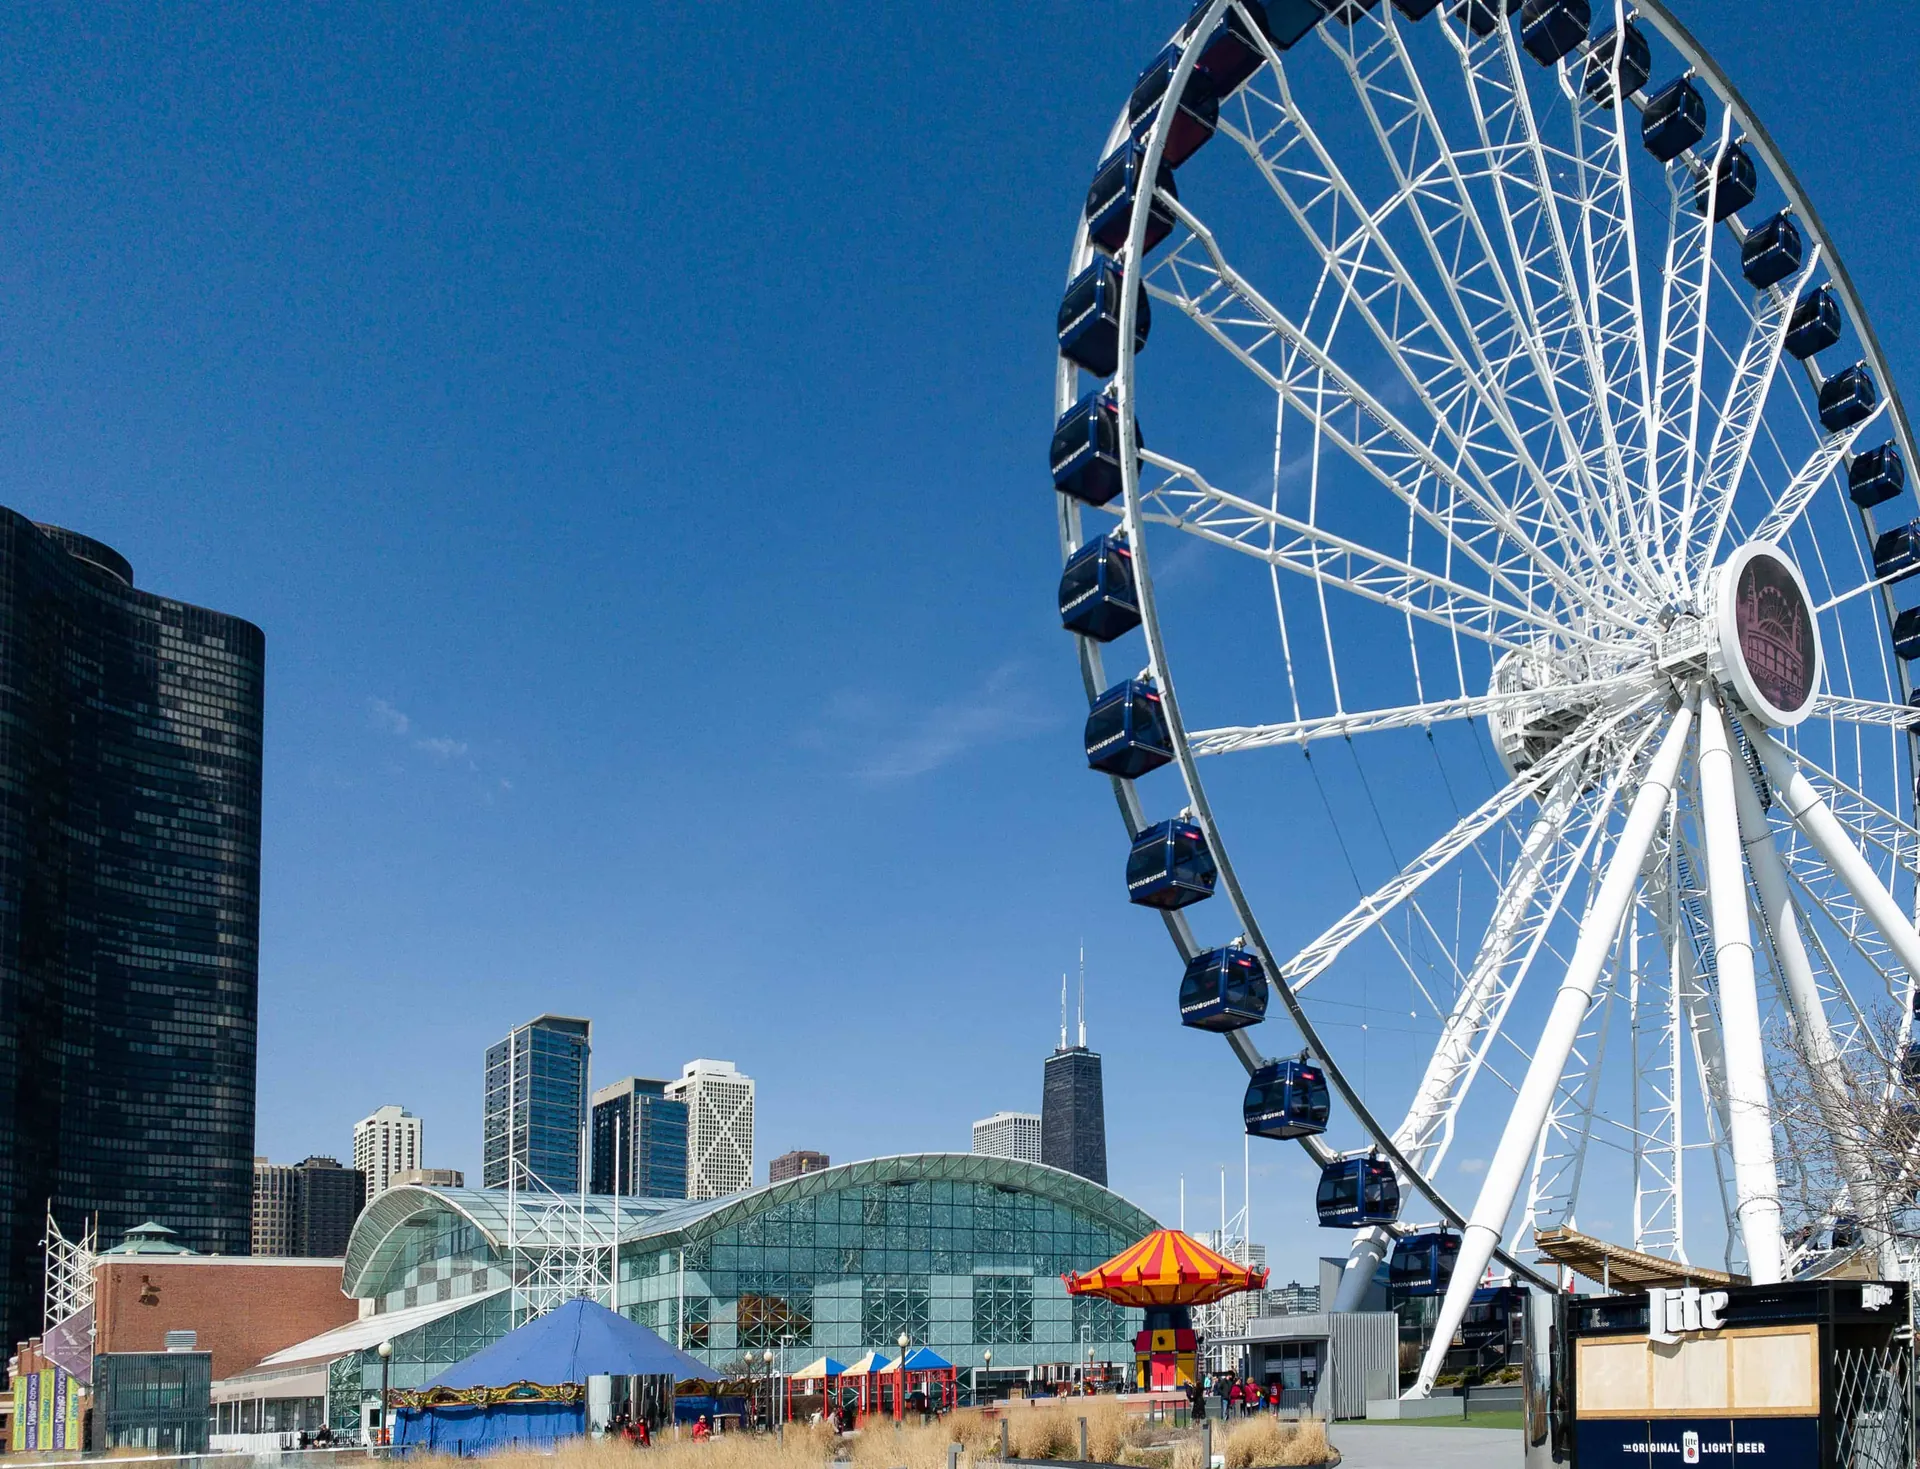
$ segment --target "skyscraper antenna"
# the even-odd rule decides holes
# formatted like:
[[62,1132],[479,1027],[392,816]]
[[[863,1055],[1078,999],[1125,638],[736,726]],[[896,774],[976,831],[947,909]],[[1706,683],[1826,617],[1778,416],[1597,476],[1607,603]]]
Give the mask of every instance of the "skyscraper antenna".
[[1067,975],[1063,972],[1061,981],[1059,1050],[1063,1052],[1068,1049],[1067,1004]]
[[1080,944],[1079,953],[1078,1037],[1078,1046],[1085,1050],[1087,1043],[1085,1020],[1085,960],[1083,939]]

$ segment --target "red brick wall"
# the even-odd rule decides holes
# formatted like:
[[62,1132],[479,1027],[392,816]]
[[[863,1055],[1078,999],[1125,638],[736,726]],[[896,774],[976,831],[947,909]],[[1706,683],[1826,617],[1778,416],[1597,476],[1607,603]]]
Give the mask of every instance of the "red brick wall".
[[228,1259],[135,1256],[101,1260],[94,1271],[99,1352],[164,1351],[166,1331],[190,1329],[197,1333],[196,1350],[210,1351],[216,1381],[249,1369],[269,1355],[357,1318],[357,1303],[341,1293],[341,1262],[265,1264]]

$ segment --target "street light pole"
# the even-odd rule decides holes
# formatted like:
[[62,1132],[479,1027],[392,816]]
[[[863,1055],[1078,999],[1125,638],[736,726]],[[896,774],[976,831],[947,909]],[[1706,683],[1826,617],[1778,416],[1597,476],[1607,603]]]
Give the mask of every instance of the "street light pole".
[[909,1335],[904,1331],[897,1337],[897,1344],[900,1354],[896,1366],[895,1403],[895,1414],[896,1422],[904,1421],[904,1389],[906,1372],[905,1363],[910,1341]]
[[768,1400],[766,1414],[766,1421],[770,1429],[774,1425],[775,1409],[772,1366],[774,1358],[774,1354],[771,1348],[763,1349],[762,1358]]
[[391,1437],[388,1420],[389,1412],[389,1391],[392,1344],[390,1340],[382,1340],[377,1349],[381,1364],[381,1383],[379,1426],[379,1443],[391,1444]]
[[[993,1350],[989,1347],[983,1351],[983,1362],[990,1375],[993,1356]],[[979,1398],[977,1388],[977,1372],[976,1370],[975,1393],[975,1407],[979,1406]],[[991,1383],[987,1391],[991,1392]]]

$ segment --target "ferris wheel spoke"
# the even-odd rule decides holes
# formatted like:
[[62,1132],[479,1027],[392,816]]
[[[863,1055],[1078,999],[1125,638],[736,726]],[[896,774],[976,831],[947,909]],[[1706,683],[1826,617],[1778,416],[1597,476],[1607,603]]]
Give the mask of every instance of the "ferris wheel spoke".
[[[1196,757],[1292,745],[1304,745],[1326,738],[1351,738],[1355,735],[1404,728],[1430,728],[1433,724],[1484,717],[1489,714],[1524,711],[1538,704],[1539,692],[1523,689],[1460,697],[1368,711],[1352,711],[1273,724],[1223,727],[1189,732],[1189,743]],[[1565,687],[1568,700],[1596,709],[1640,701],[1654,689],[1654,679],[1648,675],[1637,673]]]
[[1697,546],[1691,544],[1692,524],[1683,527],[1682,541],[1689,587],[1701,579],[1712,565],[1727,528],[1736,494],[1746,472],[1767,401],[1784,353],[1784,342],[1795,305],[1821,261],[1821,248],[1816,242],[1798,276],[1761,294],[1743,348],[1717,417],[1693,518],[1710,529]]
[[1606,721],[1599,721],[1584,736],[1567,740],[1544,760],[1512,780],[1470,812],[1394,876],[1281,966],[1280,974],[1295,995],[1305,989],[1357,939],[1374,930],[1396,907],[1490,831],[1506,822],[1524,801],[1537,798],[1568,770],[1577,769],[1603,742],[1620,734],[1624,724],[1648,702],[1644,701]]
[[[1147,281],[1150,294],[1175,306],[1249,368],[1296,410],[1517,600],[1538,607],[1525,580],[1537,578],[1570,606],[1587,608],[1595,619],[1626,629],[1633,625],[1624,612],[1594,602],[1574,576],[1536,541],[1521,517],[1478,478],[1449,464],[1294,323],[1269,302],[1228,263],[1210,229],[1164,193],[1158,197],[1190,232],[1192,238],[1160,263]],[[1458,501],[1443,512],[1419,494],[1424,481],[1446,487]],[[1275,368],[1261,359],[1260,351],[1277,344],[1287,349],[1288,362]],[[1188,247],[1197,243],[1206,261],[1193,260]],[[1228,315],[1236,303],[1251,316]],[[1501,553],[1504,546],[1519,554],[1517,558]]]
[[[1804,905],[1819,913],[1843,939],[1849,949],[1879,978],[1889,999],[1898,1002],[1904,995],[1907,978],[1893,949],[1882,937],[1864,907],[1806,843],[1788,843],[1782,855],[1784,865]],[[1824,950],[1817,928],[1810,929],[1813,939]],[[1829,957],[1829,972],[1839,973]],[[1843,991],[1851,1002],[1851,991]],[[1864,1027],[1863,1015],[1858,1022]]]
[[[1343,65],[1382,154],[1393,171],[1401,206],[1418,231],[1434,272],[1443,285],[1483,379],[1529,443],[1543,439],[1532,455],[1555,481],[1571,478],[1571,490],[1580,503],[1591,503],[1599,491],[1580,450],[1562,395],[1584,410],[1589,403],[1578,381],[1554,372],[1519,303],[1469,191],[1467,181],[1397,26],[1383,12],[1355,17],[1350,28],[1322,26],[1317,33]],[[1556,446],[1570,475],[1549,469],[1549,450]],[[1532,426],[1518,423],[1522,411],[1533,418]]]
[[[1505,497],[1517,510],[1532,503],[1566,549],[1566,560],[1606,574],[1607,561],[1596,541],[1568,515],[1514,419],[1509,402],[1488,380],[1485,361],[1471,364],[1427,296],[1293,98],[1283,67],[1276,65],[1272,74],[1280,93],[1277,100],[1250,86],[1239,94],[1245,127],[1223,120],[1219,131],[1239,144],[1320,259],[1326,278],[1338,287],[1456,452],[1473,466],[1486,494],[1498,496],[1494,477],[1512,481]],[[1255,122],[1256,106],[1274,115]]]
[[1909,730],[1920,724],[1920,707],[1905,703],[1853,698],[1835,694],[1817,695],[1811,717],[1866,725],[1884,726],[1897,730]]
[[1142,493],[1142,520],[1162,525],[1435,624],[1502,648],[1524,648],[1533,634],[1558,632],[1559,623],[1529,605],[1511,602],[1338,535],[1276,508],[1219,490],[1194,469],[1164,455],[1142,449],[1139,461],[1164,471],[1167,478]]
[[1838,434],[1823,434],[1815,448],[1752,533],[1750,539],[1780,542],[1796,524],[1813,499],[1829,481],[1837,468],[1849,457],[1858,438],[1879,419],[1885,408],[1884,401],[1863,421]]
[[[1556,380],[1608,385],[1591,399],[1587,450],[1589,479],[1611,491],[1588,512],[1599,519],[1618,563],[1648,577],[1653,571],[1635,500],[1622,492],[1629,481],[1611,397],[1614,384],[1596,320],[1606,301],[1607,275],[1591,268],[1610,265],[1612,234],[1588,245],[1587,293],[1582,292],[1551,172],[1526,87],[1519,73],[1510,33],[1496,43],[1455,44],[1502,228],[1533,329],[1555,366]],[[1612,222],[1597,212],[1605,201],[1587,191],[1570,201],[1580,212],[1584,232],[1624,224],[1629,260],[1632,256],[1630,194],[1622,190],[1619,218]],[[1633,349],[1640,349],[1638,314],[1631,319]],[[1628,289],[1637,295],[1637,266],[1630,274]]]
[[1434,1324],[1434,1336],[1421,1367],[1414,1395],[1427,1396],[1484,1271],[1501,1241],[1516,1196],[1622,919],[1632,901],[1643,861],[1668,810],[1694,718],[1691,700],[1667,721],[1658,748],[1636,792],[1595,895],[1584,916],[1575,950],[1465,1229],[1456,1266]]
[[[1646,490],[1657,557],[1665,564],[1669,589],[1682,590],[1673,562],[1684,556],[1687,530],[1699,479],[1700,422],[1708,343],[1707,327],[1716,225],[1711,203],[1717,192],[1717,167],[1707,169],[1704,186],[1696,176],[1694,159],[1686,153],[1667,164],[1665,176],[1669,195],[1667,252],[1662,277],[1660,324],[1655,354],[1654,437]],[[1715,160],[1724,154],[1731,141],[1732,113],[1723,109]],[[1664,519],[1671,500],[1679,533],[1672,554],[1668,555]],[[1694,191],[1703,185],[1708,191],[1709,208],[1695,208]]]
[[[1578,269],[1585,284],[1584,336],[1574,336],[1567,349],[1594,374],[1597,411],[1588,422],[1587,449],[1605,483],[1631,498],[1621,513],[1630,525],[1640,526],[1629,488],[1642,482],[1641,468],[1653,442],[1653,393],[1646,341],[1642,274],[1630,163],[1637,139],[1629,140],[1626,105],[1606,106],[1583,85],[1573,87],[1564,69],[1559,81],[1570,102],[1574,188],[1563,200],[1578,218]],[[1623,34],[1627,13],[1623,3],[1613,4],[1616,34]],[[1540,187],[1551,195],[1554,187],[1550,169],[1537,169]]]

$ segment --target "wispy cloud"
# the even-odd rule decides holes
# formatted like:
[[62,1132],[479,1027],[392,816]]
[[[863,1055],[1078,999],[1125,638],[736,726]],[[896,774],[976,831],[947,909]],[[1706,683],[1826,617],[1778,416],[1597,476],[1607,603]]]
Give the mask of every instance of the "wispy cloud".
[[1468,1158],[1460,1161],[1458,1168],[1461,1173],[1471,1175],[1483,1173],[1487,1166],[1487,1160],[1480,1158]]
[[[389,701],[375,698],[369,701],[369,724],[380,732],[409,741],[412,749],[438,762],[447,763],[459,762],[471,771],[479,771],[479,764],[472,758],[470,742],[447,736],[418,734],[415,720]],[[499,785],[502,790],[511,788],[503,781]]]
[[842,692],[824,710],[825,729],[815,732],[809,742],[819,747],[853,750],[855,777],[872,784],[891,784],[928,774],[981,747],[1021,739],[1057,722],[1032,687],[1022,663],[1008,662],[991,671],[966,693],[912,713],[902,711],[895,702],[864,693]]
[[374,728],[400,736],[408,735],[412,727],[410,718],[386,700],[374,699],[369,703],[369,720]]

